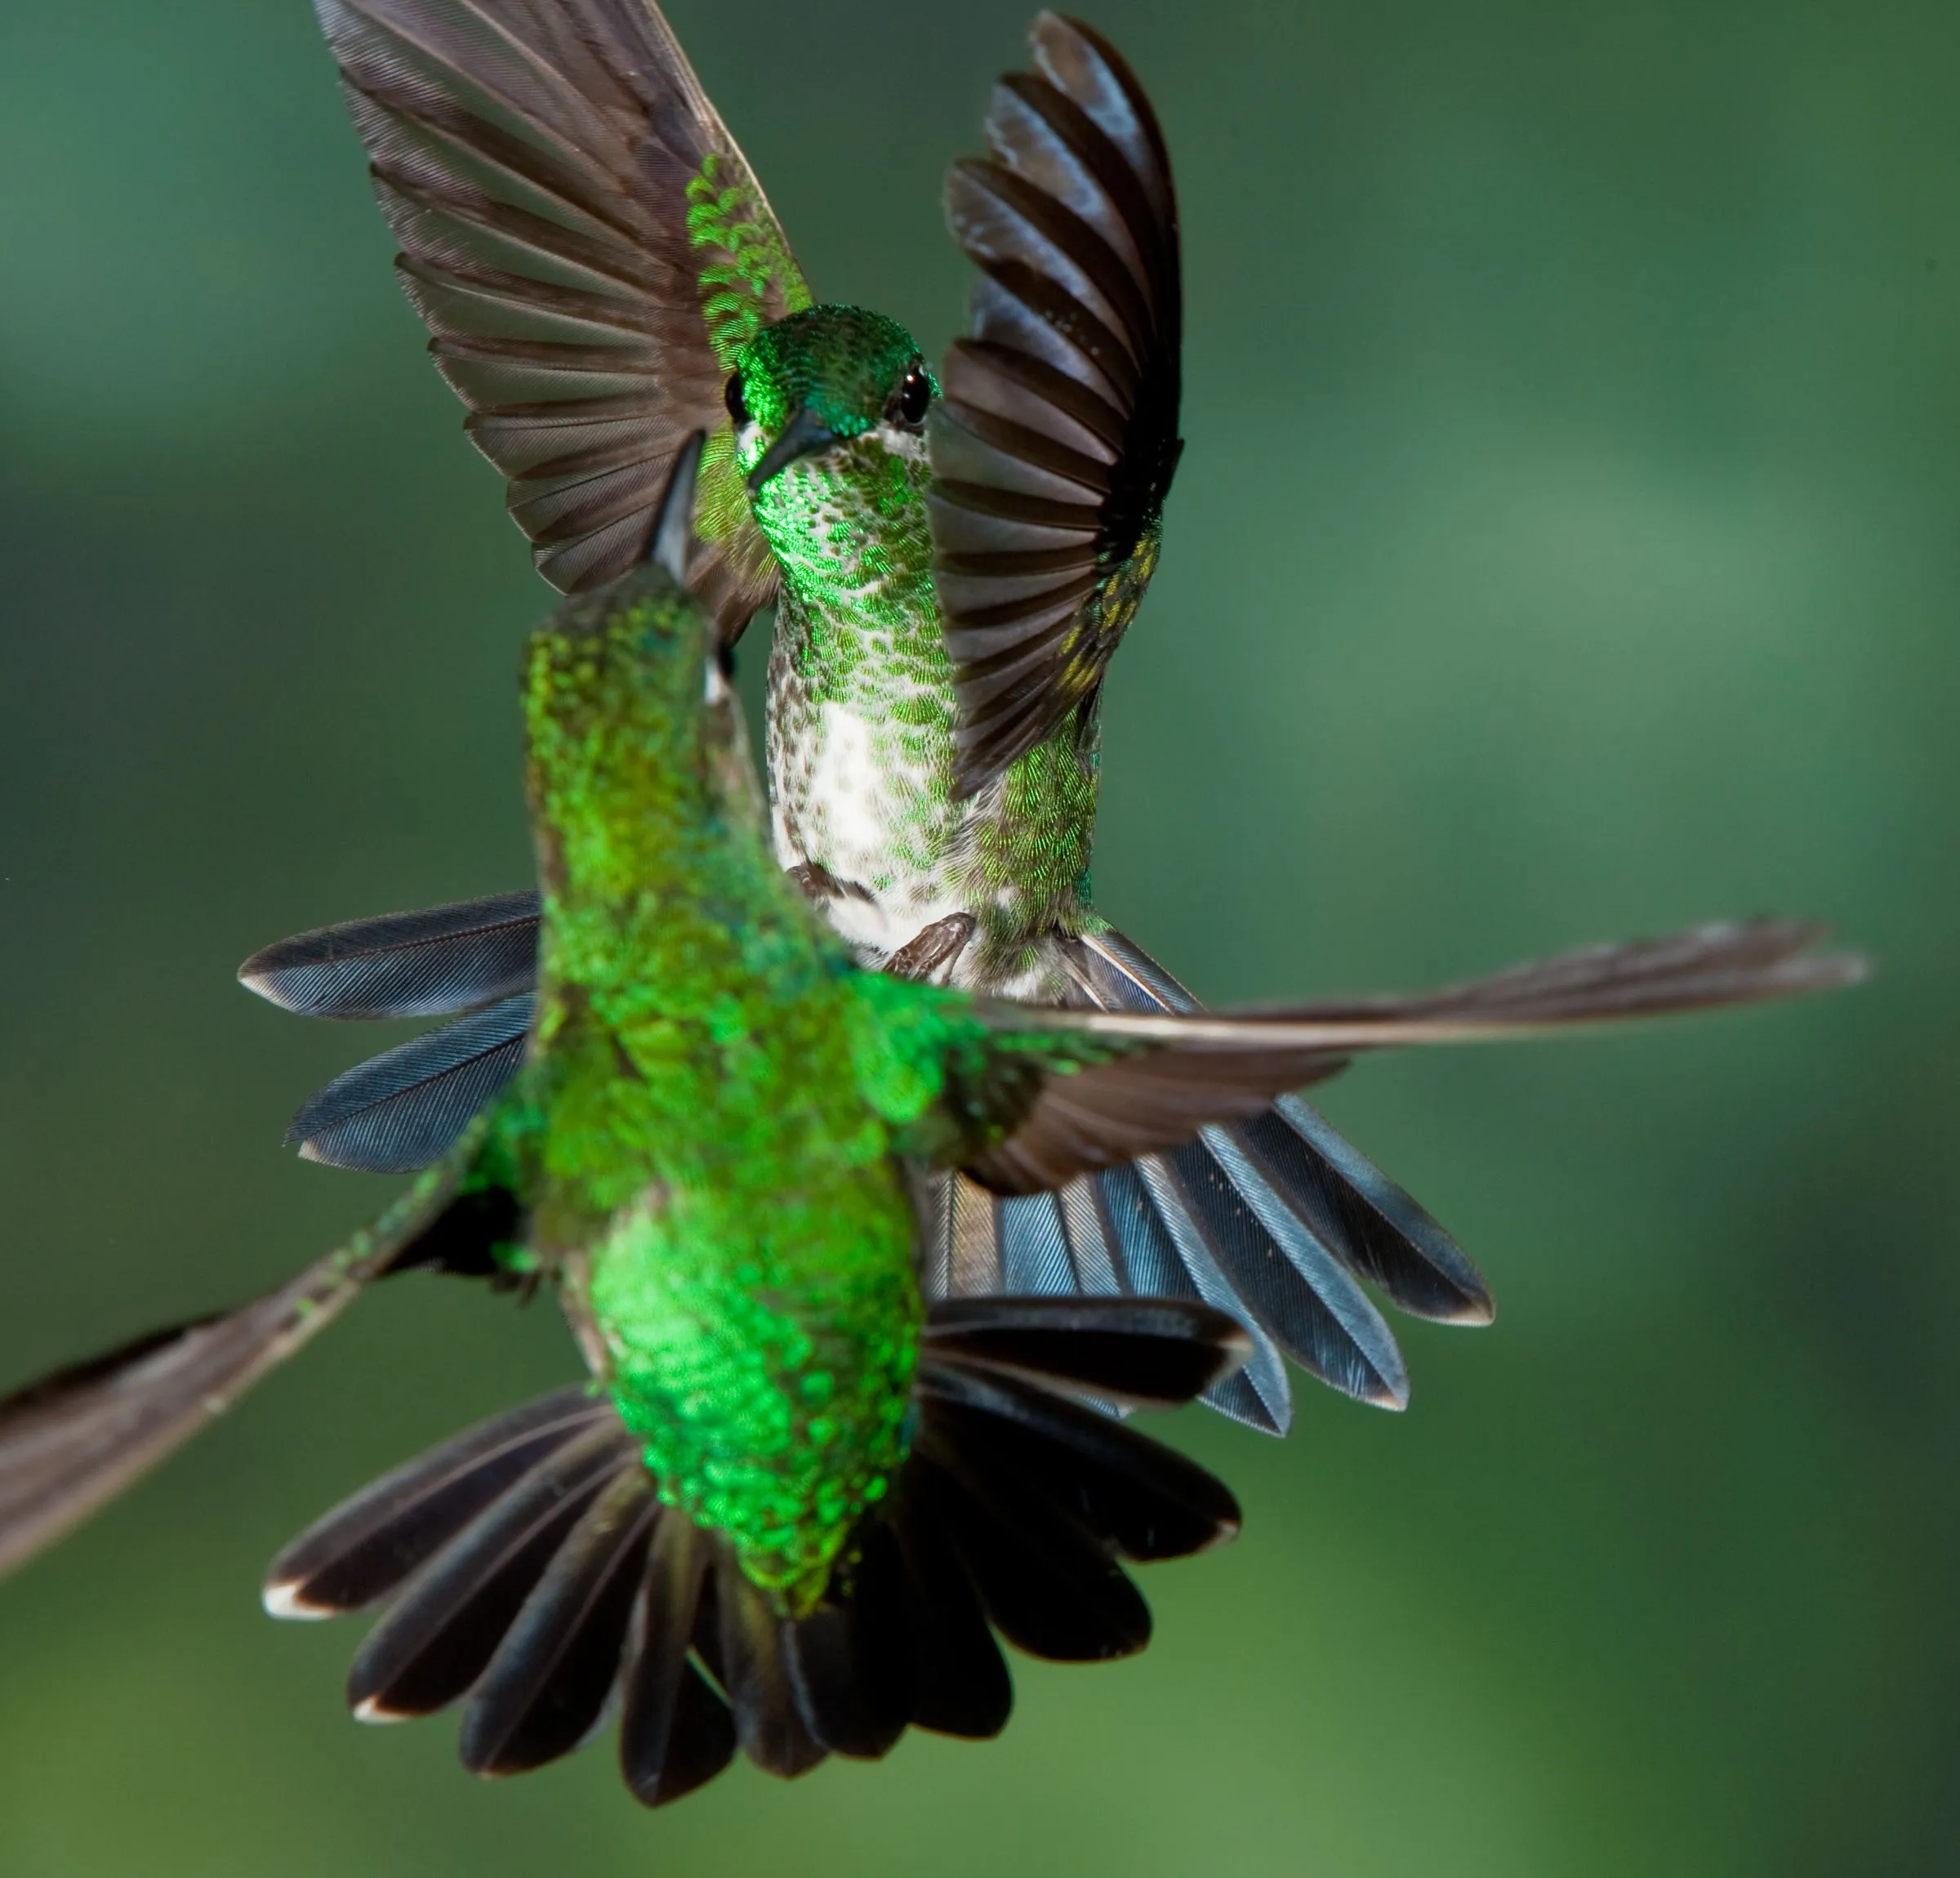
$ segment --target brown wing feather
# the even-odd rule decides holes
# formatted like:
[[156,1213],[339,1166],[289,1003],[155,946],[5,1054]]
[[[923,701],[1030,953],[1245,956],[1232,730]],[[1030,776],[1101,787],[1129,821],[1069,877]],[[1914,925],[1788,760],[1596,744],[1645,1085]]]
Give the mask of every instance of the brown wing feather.
[[1791,997],[1852,984],[1866,975],[1867,962],[1856,954],[1813,953],[1822,929],[1801,921],[1761,921],[1708,925],[1655,939],[1592,948],[1426,993],[1238,1014],[1116,1013],[996,1006],[989,1013],[1003,1030],[1047,1029],[1136,1046],[1138,1051],[1046,1077],[1007,1134],[965,1163],[967,1172],[999,1193],[1027,1193],[1057,1187],[1076,1174],[1185,1144],[1204,1126],[1254,1114],[1275,1095],[1338,1073],[1352,1054],[1372,1049],[1530,1036],[1575,1027]]
[[985,274],[973,304],[970,335],[950,348],[930,427],[936,586],[947,616],[960,710],[956,792],[970,795],[1088,707],[1156,565],[1162,503],[1177,462],[1182,318],[1176,203],[1161,132],[1143,91],[1117,52],[1087,26],[1044,12],[1030,36],[1037,72],[1010,75],[996,87],[985,126],[993,157],[956,163],[947,185],[947,212],[955,237]]
[[57,1372],[0,1401],[0,1572],[11,1569],[51,1543],[166,1458],[268,1372],[284,1362],[333,1320],[445,1202],[474,1137],[442,1167],[426,1174],[375,1224],[278,1289],[233,1311],[146,1336],[106,1354]]
[[721,392],[734,355],[760,326],[809,304],[808,291],[759,185],[659,13],[644,0],[315,0],[376,179],[377,200],[403,250],[397,262],[403,288],[429,328],[438,367],[470,410],[469,434],[510,480],[510,511],[532,542],[538,569],[563,591],[586,591],[615,579],[642,556],[679,447],[696,430],[709,434],[691,581],[732,634],[774,595],[777,572],[742,500]]

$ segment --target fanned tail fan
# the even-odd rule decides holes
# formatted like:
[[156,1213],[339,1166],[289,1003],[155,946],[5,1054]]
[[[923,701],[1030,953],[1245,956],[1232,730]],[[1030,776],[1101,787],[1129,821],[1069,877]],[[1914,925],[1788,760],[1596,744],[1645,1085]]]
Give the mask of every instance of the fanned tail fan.
[[915,1450],[815,1611],[794,1620],[776,1612],[719,1540],[660,1501],[634,1439],[605,1400],[570,1388],[480,1425],[375,1483],[297,1538],[270,1568],[265,1599],[275,1615],[312,1617],[377,1607],[383,1614],[355,1658],[347,1693],[356,1714],[373,1720],[425,1715],[462,1702],[461,1759],[479,1774],[513,1774],[571,1751],[617,1706],[621,1773],[638,1799],[666,1804],[713,1778],[741,1751],[771,1773],[795,1777],[830,1755],[880,1757],[910,1725],[973,1738],[996,1734],[1008,1720],[1013,1691],[995,1633],[1029,1653],[1066,1661],[1105,1660],[1143,1648],[1150,1617],[1120,1562],[1184,1556],[1232,1537],[1239,1515],[1230,1493],[1204,1470],[1077,1398],[1167,1404],[1187,1400],[1243,1359],[1245,1340],[1232,1321],[1196,1305],[1004,1299],[937,1306],[921,1349]]

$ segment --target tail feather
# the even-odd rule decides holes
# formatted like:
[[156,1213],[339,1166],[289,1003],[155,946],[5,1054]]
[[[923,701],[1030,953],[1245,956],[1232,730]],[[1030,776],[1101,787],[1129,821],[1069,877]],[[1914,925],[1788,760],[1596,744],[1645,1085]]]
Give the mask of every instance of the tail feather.
[[568,1390],[484,1424],[387,1477],[310,1528],[274,1563],[266,1602],[279,1614],[318,1614],[393,1595],[349,1678],[350,1702],[365,1720],[420,1715],[462,1700],[461,1755],[474,1772],[514,1773],[569,1752],[619,1706],[621,1767],[629,1788],[647,1804],[666,1804],[713,1777],[739,1747],[768,1772],[793,1778],[831,1754],[876,1759],[911,1725],[973,1737],[998,1733],[1011,1708],[1012,1689],[993,1631],[1029,1652],[1060,1660],[1102,1660],[1141,1648],[1150,1634],[1149,1613],[1118,1562],[1186,1555],[1231,1536],[1239,1517],[1231,1495],[1200,1468],[1082,1403],[1119,1378],[1138,1400],[1187,1401],[1244,1357],[1246,1338],[1231,1319],[1198,1305],[1033,1298],[961,1302],[929,1320],[921,1360],[915,1450],[813,1613],[790,1618],[742,1572],[730,1548],[659,1499],[633,1438],[603,1403]]
[[961,1368],[929,1372],[923,1391],[935,1405],[934,1421],[968,1464],[1008,1493],[1031,1483],[1128,1559],[1139,1562],[1187,1555],[1214,1546],[1236,1530],[1236,1506],[1215,1477],[1122,1423],[1009,1375],[984,1375]]
[[516,1483],[548,1463],[569,1440],[611,1423],[611,1404],[575,1385],[475,1427],[380,1479],[298,1537],[279,1554],[269,1570],[263,1598],[270,1613],[283,1617],[323,1617],[368,1608],[396,1590],[425,1562]]
[[498,1497],[416,1576],[372,1631],[356,1657],[347,1684],[350,1705],[362,1720],[390,1720],[434,1713],[461,1697],[474,1685],[587,1507],[626,1469],[638,1467],[636,1447],[621,1423],[612,1417],[575,1439]]
[[849,1577],[849,1595],[786,1628],[787,1659],[798,1701],[813,1736],[829,1751],[858,1759],[880,1759],[894,1746],[917,1711],[917,1688],[908,1634],[903,1566],[891,1524],[881,1523],[868,1528]]
[[266,946],[241,965],[237,975],[247,987],[286,1010],[316,1017],[359,1020],[443,1015],[473,1009],[530,989],[535,980],[541,896],[533,889],[415,911],[354,920],[305,932]]
[[1066,1299],[991,1298],[943,1301],[933,1312],[933,1348],[941,1359],[1022,1373],[1053,1387],[1080,1389],[1134,1406],[1171,1407],[1192,1399],[1218,1372],[1219,1350],[1208,1320],[1174,1303],[1153,1314],[1144,1300],[1125,1309],[1119,1328],[1098,1302]]
[[1363,1277],[1380,1287],[1401,1310],[1433,1321],[1468,1325],[1488,1324],[1494,1316],[1494,1303],[1477,1269],[1432,1215],[1343,1139],[1317,1112],[1296,1096],[1283,1096],[1268,1113],[1230,1130],[1253,1157],[1264,1177],[1283,1193],[1319,1236]]
[[1055,1193],[1040,1193],[1006,1198],[1001,1204],[999,1227],[1000,1249],[999,1291],[1015,1295],[1071,1295],[1080,1287],[1071,1261],[1061,1210]]
[[809,1772],[826,1754],[800,1708],[789,1661],[791,1626],[778,1617],[762,1590],[746,1577],[724,1550],[717,1561],[716,1586],[720,1658],[718,1672],[735,1720],[737,1741],[752,1761],[764,1770],[785,1778]]
[[414,1171],[440,1158],[519,1068],[536,998],[526,991],[465,1016],[358,1064],[323,1087],[296,1113],[286,1135],[305,1158],[326,1165],[370,1171],[399,1173]]
[[623,1671],[620,1752],[622,1776],[634,1796],[649,1806],[670,1804],[717,1775],[732,1760],[737,1744],[734,1720],[726,1703],[693,1657],[712,1552],[711,1539],[684,1518],[661,1518],[653,1531],[630,1657]]
[[1104,1662],[1136,1653],[1150,1640],[1148,1608],[1119,1565],[1086,1530],[1045,1494],[1017,1489],[968,1461],[942,1422],[924,1426],[915,1465],[924,1488],[921,1498],[928,1515],[942,1519],[956,1535],[991,1622],[1007,1640],[1027,1654],[1056,1662]]
[[621,1654],[639,1591],[653,1528],[662,1510],[642,1469],[622,1470],[592,1501],[529,1595],[470,1696],[459,1739],[460,1759],[473,1773],[499,1776],[528,1771],[576,1748],[599,1724],[619,1675]]
[[1251,1342],[1251,1353],[1241,1369],[1214,1383],[1200,1399],[1231,1417],[1269,1433],[1285,1434],[1291,1417],[1290,1390],[1279,1346],[1244,1305],[1210,1251],[1200,1225],[1178,1197],[1176,1182],[1160,1156],[1104,1173],[1092,1180],[1112,1224],[1127,1291],[1137,1296],[1197,1300],[1236,1318]]
[[1255,1173],[1226,1129],[1207,1129],[1199,1142],[1161,1156],[1168,1181],[1174,1182],[1187,1216],[1197,1222],[1207,1251],[1233,1293],[1277,1344],[1311,1373],[1359,1400],[1394,1409],[1405,1406],[1409,1392],[1405,1367],[1392,1332],[1354,1278],[1274,1189]]
[[912,1669],[915,1724],[929,1731],[966,1739],[991,1739],[1004,1729],[1013,1705],[1011,1679],[968,1568],[949,1536],[929,1519],[912,1518],[894,1521],[893,1530],[902,1565],[904,1618]]

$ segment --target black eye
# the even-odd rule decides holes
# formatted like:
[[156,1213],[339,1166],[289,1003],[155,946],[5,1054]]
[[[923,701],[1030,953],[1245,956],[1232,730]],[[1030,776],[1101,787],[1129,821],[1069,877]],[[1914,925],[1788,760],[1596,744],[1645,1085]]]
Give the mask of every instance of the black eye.
[[909,369],[892,396],[888,409],[892,417],[906,427],[915,428],[924,423],[933,390],[931,379],[923,366],[915,364]]
[[730,417],[737,426],[746,424],[750,419],[744,398],[742,376],[738,372],[731,374],[724,385],[724,403]]

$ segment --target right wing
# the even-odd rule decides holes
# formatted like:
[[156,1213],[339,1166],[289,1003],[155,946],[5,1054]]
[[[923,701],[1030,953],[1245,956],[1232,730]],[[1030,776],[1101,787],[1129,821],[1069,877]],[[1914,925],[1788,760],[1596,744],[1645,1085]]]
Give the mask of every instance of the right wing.
[[[1868,963],[1857,954],[1812,954],[1820,929],[1799,921],[1763,921],[1708,925],[1656,939],[1592,948],[1428,993],[1242,1013],[1131,1013],[997,1004],[982,1008],[1005,1042],[1014,1076],[996,1079],[1003,1100],[994,1120],[1001,1131],[960,1162],[965,1171],[999,1193],[1027,1193],[1058,1187],[1075,1175],[1184,1144],[1207,1126],[1251,1117],[1278,1095],[1337,1073],[1353,1054],[1385,1048],[1525,1037],[1598,1024],[1780,999],[1846,986],[1864,977]],[[1054,1037],[1059,1073],[1028,1074],[1042,1033]]]
[[722,395],[737,353],[762,326],[808,306],[811,297],[759,185],[658,11],[644,0],[314,0],[373,173],[379,205],[403,248],[397,264],[403,288],[430,329],[438,368],[470,409],[469,434],[510,481],[510,512],[532,541],[539,571],[562,591],[589,591],[621,575],[643,557],[679,451],[694,430],[709,435],[696,526],[703,540],[688,577],[731,636],[775,593],[777,570],[746,508]]
[[1165,144],[1148,100],[1120,54],[1091,29],[1044,11],[1029,34],[1036,73],[1011,74],[996,87],[985,125],[993,157],[956,163],[947,186],[947,215],[956,239],[985,276],[973,298],[970,332],[949,349],[929,431],[934,481],[931,496],[935,585],[945,612],[959,703],[956,792],[970,796],[1094,703],[1105,671],[1155,570],[1163,504],[1179,453],[1182,317],[1178,216]]

